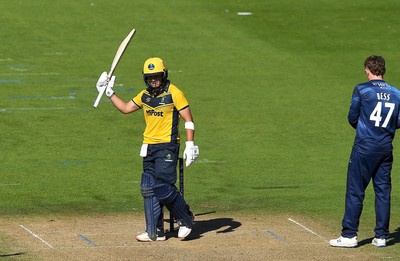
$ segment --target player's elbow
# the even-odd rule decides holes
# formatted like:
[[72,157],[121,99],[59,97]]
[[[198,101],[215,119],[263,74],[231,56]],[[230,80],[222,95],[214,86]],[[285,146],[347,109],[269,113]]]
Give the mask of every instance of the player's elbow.
[[353,122],[349,121],[349,123],[355,130],[357,128],[358,122],[359,121],[355,121]]
[[140,108],[134,104],[133,104],[129,102],[128,102],[123,105],[124,106],[119,106],[118,108],[120,112],[124,114],[128,114],[133,112],[137,110],[138,109]]
[[126,108],[122,108],[121,107],[120,112],[124,114],[128,114],[132,112],[132,110]]

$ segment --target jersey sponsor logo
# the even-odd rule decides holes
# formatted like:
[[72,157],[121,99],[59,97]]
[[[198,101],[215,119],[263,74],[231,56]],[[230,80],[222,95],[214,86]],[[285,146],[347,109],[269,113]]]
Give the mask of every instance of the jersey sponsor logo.
[[146,110],[147,115],[150,116],[154,116],[163,117],[163,113],[165,112],[160,111],[156,111],[153,109],[151,110]]
[[381,88],[389,88],[389,85],[387,83],[383,82],[372,82],[372,85],[377,86],[379,86]]

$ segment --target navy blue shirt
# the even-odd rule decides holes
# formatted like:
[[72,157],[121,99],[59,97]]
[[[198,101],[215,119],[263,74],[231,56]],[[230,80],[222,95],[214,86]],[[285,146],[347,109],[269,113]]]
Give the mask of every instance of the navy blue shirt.
[[382,80],[371,80],[371,81],[359,84],[354,88],[348,118],[349,123],[356,129],[356,135],[353,147],[362,153],[383,154],[393,150],[392,142],[394,138],[396,129],[399,128],[400,93],[398,89]]

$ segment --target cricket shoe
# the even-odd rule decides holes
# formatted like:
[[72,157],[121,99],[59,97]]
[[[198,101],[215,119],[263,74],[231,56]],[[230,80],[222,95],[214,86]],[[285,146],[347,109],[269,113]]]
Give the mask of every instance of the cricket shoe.
[[[142,242],[149,242],[154,241],[149,237],[147,231],[136,236],[136,240]],[[157,237],[155,241],[165,241],[166,239],[166,237],[163,231],[158,229],[157,230]]]
[[386,247],[386,239],[378,238],[374,238],[371,243],[373,245],[377,247]]
[[356,236],[352,238],[348,238],[340,236],[339,238],[330,240],[330,245],[336,247],[343,247],[350,248],[355,247],[358,245],[357,238]]
[[[192,230],[193,229],[186,226],[180,224],[180,222],[177,223],[180,225],[178,233],[178,238],[186,238],[191,232]],[[190,212],[192,220],[192,223],[194,223],[195,216],[194,215],[192,212]]]
[[178,234],[178,238],[185,238],[191,233],[192,229],[193,228],[189,228],[185,226],[180,226],[179,229]]

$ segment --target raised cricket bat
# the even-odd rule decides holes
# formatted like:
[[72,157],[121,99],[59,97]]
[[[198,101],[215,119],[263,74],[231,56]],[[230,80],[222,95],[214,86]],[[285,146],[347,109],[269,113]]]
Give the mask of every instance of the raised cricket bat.
[[[127,47],[134,35],[136,31],[135,29],[132,29],[130,33],[127,36],[122,42],[119,47],[112,62],[110,70],[107,75],[109,80],[110,80],[114,72],[116,67],[120,60]],[[101,92],[100,91],[93,106],[94,106],[96,109],[105,91],[105,87]]]

